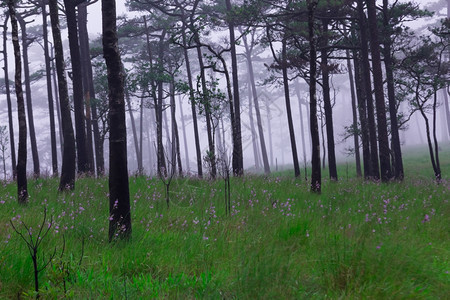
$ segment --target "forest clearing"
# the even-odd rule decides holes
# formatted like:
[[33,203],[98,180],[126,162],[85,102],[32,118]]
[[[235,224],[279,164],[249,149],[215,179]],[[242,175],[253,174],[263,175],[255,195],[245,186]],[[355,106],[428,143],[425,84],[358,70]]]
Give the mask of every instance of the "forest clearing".
[[[386,184],[362,181],[351,174],[337,182],[324,181],[321,194],[311,193],[305,180],[280,171],[269,176],[253,175],[231,179],[231,213],[226,215],[224,195],[224,180],[207,181],[187,177],[174,179],[170,193],[170,209],[166,206],[164,185],[158,178],[130,177],[130,194],[133,231],[131,240],[108,243],[108,184],[106,178],[97,179],[87,178],[78,180],[78,187],[74,192],[57,193],[58,179],[39,179],[30,181],[30,197],[27,206],[18,205],[16,198],[16,185],[5,182],[0,197],[0,298],[25,298],[34,296],[33,263],[25,243],[13,229],[10,222],[24,235],[23,221],[35,234],[43,220],[45,206],[47,215],[44,227],[52,226],[38,249],[38,268],[42,267],[56,250],[53,260],[39,274],[39,293],[42,298],[107,298],[111,299],[166,298],[258,298],[262,299],[289,298],[384,298],[445,299],[450,291],[450,219],[450,198],[448,178],[444,178],[439,185],[434,182],[425,149],[413,152],[405,151],[405,167],[407,175],[402,183],[393,182]],[[445,146],[442,155],[443,174],[450,174],[450,147]],[[347,165],[339,165],[340,174],[345,174]]]

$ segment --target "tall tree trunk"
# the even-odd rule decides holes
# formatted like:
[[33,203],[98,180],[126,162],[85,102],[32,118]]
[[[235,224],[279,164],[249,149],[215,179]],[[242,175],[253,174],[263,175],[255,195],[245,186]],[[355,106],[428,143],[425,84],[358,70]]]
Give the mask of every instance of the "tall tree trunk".
[[125,88],[125,95],[126,103],[129,114],[130,119],[131,121],[133,137],[134,144],[136,155],[137,162],[138,166],[138,175],[142,175],[143,170],[142,159],[142,155],[139,150],[140,150],[137,133],[134,116],[133,113],[131,105],[131,101],[129,93]]
[[72,70],[73,95],[75,122],[76,136],[77,157],[78,173],[80,174],[89,172],[91,163],[87,153],[86,132],[84,108],[83,89],[80,52],[76,12],[76,7],[74,1],[70,0],[64,0],[67,23],[69,42]]
[[40,169],[39,156],[37,146],[36,135],[35,131],[33,111],[31,91],[31,85],[29,65],[28,50],[29,46],[31,42],[28,38],[26,27],[26,23],[22,16],[17,15],[17,19],[20,25],[21,29],[22,39],[23,65],[25,85],[26,107],[28,119],[29,132],[33,163],[33,173],[36,178],[40,177]]
[[124,76],[118,44],[116,21],[116,9],[115,0],[102,0],[102,5],[103,51],[108,71],[109,111],[110,136],[109,140],[110,150],[109,183],[110,203],[109,241],[112,241],[116,236],[120,238],[130,238],[132,229],[131,225],[130,204],[128,175],[127,158],[126,120],[125,115],[124,86]]
[[75,146],[75,141],[70,106],[67,83],[65,72],[64,54],[60,29],[58,13],[58,4],[57,0],[49,0],[49,6],[55,53],[55,61],[58,80],[58,88],[61,112],[63,140],[63,152],[61,174],[59,186],[59,191],[69,190],[73,190],[75,186],[75,177],[76,167],[75,163],[76,159]]
[[267,120],[268,130],[269,142],[270,160],[270,164],[273,168],[274,165],[273,154],[273,142],[272,138],[271,119],[271,115],[270,111],[269,100],[267,96],[265,102],[265,103],[267,114]]
[[[305,176],[305,180],[307,180],[306,167],[307,162],[306,155],[305,133],[306,132],[304,124],[303,114],[302,107],[302,100],[300,92],[300,87],[298,81],[295,86],[296,93],[298,100],[299,107],[300,121],[301,136],[302,144],[303,159]],[[306,107],[307,103],[305,103]]]
[[[233,171],[234,175],[239,176],[243,176],[243,153],[242,144],[241,127],[240,104],[238,73],[237,61],[235,31],[234,21],[231,18],[228,22],[228,27],[230,38],[232,67],[233,89],[234,111],[235,109],[234,116],[235,120],[234,124],[235,128],[233,139],[233,154],[232,163]],[[232,6],[230,0],[225,0],[227,12],[231,14],[232,12]]]
[[[87,28],[87,3],[83,3],[78,6],[77,22],[79,29],[79,37],[80,53],[82,76],[84,98],[85,100],[86,134],[86,150],[89,163],[88,167],[91,174],[95,174],[94,152],[93,149],[93,126],[96,121],[96,117],[94,121],[93,119],[95,107],[91,103],[91,98],[95,98],[94,91],[91,95],[93,88],[93,83],[89,81],[92,80],[92,67],[90,59],[89,38]],[[94,128],[94,140],[95,138],[95,126]],[[97,125],[97,131],[98,129],[98,123]]]
[[333,124],[332,109],[330,93],[328,57],[328,53],[325,47],[328,46],[328,19],[322,19],[323,33],[322,41],[324,46],[321,51],[321,59],[322,79],[322,83],[323,97],[325,118],[327,137],[328,163],[330,179],[333,180],[338,180],[336,161],[335,149]]
[[359,19],[360,31],[360,37],[362,65],[362,70],[361,74],[364,85],[364,98],[366,99],[370,144],[370,167],[369,169],[371,178],[376,180],[380,179],[377,139],[375,119],[375,113],[373,104],[372,89],[370,76],[371,72],[370,69],[369,56],[367,30],[368,30],[367,19],[364,10],[364,0],[357,0],[357,7]]
[[389,101],[389,107],[391,131],[391,135],[393,155],[394,160],[393,164],[394,170],[394,178],[397,180],[403,180],[404,174],[402,157],[397,115],[397,106],[395,94],[394,78],[393,71],[393,63],[391,55],[391,48],[392,42],[390,37],[389,22],[390,19],[388,5],[388,0],[383,0],[383,22],[385,34],[383,38],[383,48],[384,62],[386,73],[388,97]]
[[[190,103],[193,122],[194,136],[196,153],[197,169],[197,174],[201,179],[203,175],[202,168],[202,161],[200,143],[198,127],[197,120],[197,115],[195,103],[194,89],[193,85],[191,69],[190,65],[190,61],[187,47],[188,47],[186,35],[186,17],[183,9],[181,9],[183,17],[182,18],[182,32],[183,52],[185,60],[186,69],[188,81],[189,89],[189,99]],[[197,6],[199,1],[197,0],[194,5],[193,12]],[[190,20],[193,26],[193,13]],[[187,168],[189,171],[189,164],[187,160]],[[185,130],[184,127],[183,125],[183,130]]]
[[216,165],[215,148],[212,129],[211,122],[211,108],[210,99],[207,97],[208,93],[206,82],[206,77],[204,64],[203,59],[203,55],[201,49],[198,33],[195,33],[195,39],[197,43],[197,54],[199,62],[200,70],[200,75],[202,91],[202,99],[201,103],[204,107],[205,116],[206,118],[207,132],[209,153],[208,155],[211,161],[211,177],[214,179],[216,176]]
[[184,147],[185,155],[186,170],[189,174],[190,171],[189,156],[187,140],[186,131],[186,127],[182,104],[181,99],[181,95],[179,98],[179,104],[180,112],[181,118],[180,116],[182,128],[183,134]]
[[[175,89],[174,82],[172,81],[168,84],[170,84],[170,108],[171,114],[172,136],[172,159],[175,164],[175,159],[178,166],[178,173],[181,177],[183,173],[180,152],[180,143],[179,139],[178,128],[176,120],[176,116],[175,93]],[[172,70],[169,71],[172,73]]]
[[[253,108],[252,93],[251,88],[246,89],[248,93],[249,107],[249,119],[251,134],[251,140],[255,165],[256,170],[260,170],[260,164],[257,145],[257,141],[258,139],[254,124],[253,112]],[[249,81],[249,87],[251,86],[250,79]]]
[[52,74],[53,90],[55,98],[56,107],[58,123],[59,135],[60,144],[61,158],[63,155],[63,149],[64,147],[63,134],[61,116],[61,112],[59,96],[59,92],[57,78],[57,73],[55,63],[55,57],[53,53],[53,48],[55,47],[51,47],[51,64]]
[[361,137],[362,143],[363,157],[364,177],[366,180],[371,178],[371,172],[370,170],[371,166],[370,139],[368,122],[365,96],[363,79],[361,74],[362,70],[360,64],[360,60],[357,51],[353,51],[354,58],[355,72],[354,70],[355,75],[356,97],[357,97],[358,105],[359,118],[361,126]]
[[449,87],[442,89],[442,91],[444,102],[445,117],[447,125],[448,136],[450,136],[450,112],[448,94],[447,89]]
[[263,128],[262,123],[259,105],[259,101],[257,93],[255,80],[254,75],[252,56],[252,52],[249,47],[247,43],[247,39],[244,37],[244,43],[246,51],[247,65],[249,73],[253,98],[257,120],[257,123],[260,143],[262,156],[263,160],[265,174],[270,174],[270,168],[268,160]]
[[352,124],[353,130],[354,146],[356,165],[356,169],[357,177],[362,177],[361,163],[360,154],[358,121],[355,89],[355,84],[353,74],[353,70],[352,65],[350,59],[350,51],[346,49],[347,63],[347,67],[349,76],[350,86],[351,97],[352,113],[352,117],[353,121]]
[[314,32],[314,18],[318,0],[308,0],[308,30],[309,34],[308,37],[310,45],[310,81],[309,85],[310,97],[310,125],[312,145],[312,157],[311,162],[312,166],[311,181],[311,192],[321,193],[321,179],[320,156],[320,143],[317,116],[317,98],[316,94],[317,68],[316,61],[317,57],[316,42],[317,38]]
[[15,146],[14,131],[12,109],[12,105],[10,88],[9,81],[9,69],[8,65],[7,44],[7,25],[9,17],[9,12],[5,18],[5,22],[3,26],[3,60],[4,66],[3,68],[4,72],[5,86],[6,96],[8,111],[9,133],[10,139],[10,145],[11,155],[10,153],[12,172],[12,176],[15,181],[17,173]]
[[87,4],[81,4],[79,8],[79,12],[80,20],[79,24],[80,28],[80,46],[83,51],[81,52],[83,55],[83,64],[85,65],[88,88],[88,91],[85,92],[88,100],[90,111],[92,114],[92,118],[91,120],[93,129],[95,149],[95,163],[97,171],[97,175],[100,176],[104,175],[105,168],[104,165],[104,160],[103,145],[100,145],[101,142],[100,137],[100,131],[98,121],[98,114],[97,109],[96,102],[92,102],[91,99],[95,99],[95,92],[93,78],[92,66],[90,57],[89,38],[87,27]]
[[287,71],[286,45],[286,39],[284,38],[282,42],[282,65],[283,81],[287,118],[288,123],[291,148],[293,159],[294,169],[294,173],[295,177],[299,177],[301,173],[298,160],[298,156],[295,138],[295,135],[293,123],[291,109],[290,100],[289,81]]
[[[389,141],[387,128],[386,111],[383,86],[383,78],[379,42],[375,0],[367,0],[367,6],[369,26],[372,63],[375,98],[378,135],[379,151],[379,157],[381,173],[381,180],[385,182],[389,181],[392,177],[391,172]],[[397,138],[398,146],[400,146],[398,138],[398,129],[397,131]],[[394,104],[394,113],[396,113],[395,102]],[[396,114],[394,116],[394,120],[396,120]]]
[[43,36],[44,50],[45,62],[46,74],[47,92],[49,112],[50,127],[51,145],[52,163],[52,167],[53,175],[56,176],[58,175],[58,161],[57,156],[56,137],[56,133],[54,111],[54,107],[52,86],[51,69],[50,60],[50,56],[48,42],[48,26],[46,6],[47,5],[46,1],[42,1],[41,6],[43,22]]
[[22,85],[22,72],[20,47],[18,33],[18,27],[14,3],[14,0],[8,0],[8,6],[12,30],[12,39],[14,51],[15,63],[15,88],[17,99],[17,104],[19,128],[18,154],[17,175],[18,201],[21,204],[26,204],[28,199],[27,180],[26,168],[27,160],[27,125],[25,112],[25,108]]

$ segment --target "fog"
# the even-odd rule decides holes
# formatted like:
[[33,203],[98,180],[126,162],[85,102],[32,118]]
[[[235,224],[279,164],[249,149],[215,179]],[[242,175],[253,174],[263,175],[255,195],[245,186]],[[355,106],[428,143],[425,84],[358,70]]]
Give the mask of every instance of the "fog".
[[[284,97],[282,84],[263,84],[269,75],[265,64],[270,64],[272,60],[270,51],[266,50],[259,55],[259,60],[254,62],[262,123],[271,171],[292,168],[292,157]],[[352,138],[344,139],[346,132],[345,128],[352,124],[350,84],[345,61],[339,61],[341,74],[333,74],[331,78],[333,110],[334,133],[338,163],[349,162],[349,166],[354,167],[354,157],[348,150],[354,147]],[[260,157],[259,140],[255,140],[256,132],[252,133],[249,112],[249,89],[246,62],[240,57],[239,70],[239,79],[241,103],[241,118],[244,164],[247,173],[263,173],[262,158],[255,158],[254,142],[256,145],[256,154]],[[300,105],[302,101],[309,101],[308,84],[302,79],[297,79],[290,82],[292,116],[293,118],[297,150],[301,168],[304,168],[304,156],[308,167],[311,159],[311,143],[307,118],[308,112],[306,105]],[[34,116],[41,169],[42,175],[51,175],[51,154],[47,96],[45,77],[31,84]],[[196,161],[191,109],[187,95],[176,95],[176,111],[180,142],[181,155],[184,171],[196,175]],[[152,175],[156,173],[155,148],[155,134],[154,117],[149,116],[155,112],[147,108],[144,112],[143,128],[143,155],[144,173]],[[402,130],[400,136],[403,150],[426,143],[424,119],[416,111]],[[88,7],[88,27],[91,40],[98,38],[101,32],[100,1]],[[444,93],[440,92],[437,119],[437,135],[439,142],[448,144],[449,138],[445,108],[441,100]],[[229,116],[224,112],[223,123],[219,120],[220,137],[224,134],[225,146],[219,155],[231,157],[232,143]],[[127,110],[128,148],[128,163],[130,175],[138,170],[131,126],[130,114]],[[44,69],[43,51],[39,44],[33,42],[29,51],[31,73]],[[199,115],[200,142],[203,156],[208,148],[205,117]],[[0,126],[8,126],[6,98],[3,86],[0,95]],[[432,17],[409,25],[416,31],[425,32],[427,26],[435,23],[438,18]],[[16,96],[12,89],[12,101],[16,148],[18,139],[17,109]],[[139,131],[139,98],[132,96],[132,111]],[[11,46],[7,49],[9,57],[9,75],[11,80],[14,76],[13,52]],[[30,139],[28,135],[28,157],[27,168],[31,175],[33,168],[30,146]],[[67,31],[64,29],[63,33],[66,62],[70,61],[68,52]],[[6,164],[7,176],[11,177],[11,163],[8,146]],[[61,146],[59,142],[60,133],[57,125],[58,162],[61,166]],[[124,1],[117,1],[119,14],[127,14]],[[323,155],[323,141],[327,141],[320,130],[321,118],[319,115],[319,126],[321,150],[321,158]],[[163,129],[164,146],[172,139],[170,132]],[[167,125],[163,124],[163,128],[171,125],[170,109],[165,110]],[[108,167],[108,141],[105,141],[105,166]],[[400,106],[399,112],[408,113],[408,104]],[[222,91],[226,90],[222,77],[219,86]],[[429,4],[429,1],[422,0],[417,2],[424,6]],[[446,13],[445,7],[437,12],[438,16]],[[38,18],[29,26],[40,25]],[[303,127],[300,121],[300,106],[302,110]],[[183,111],[185,126],[181,122],[181,111]],[[301,127],[305,133],[303,145],[301,134]],[[243,54],[243,46],[239,45],[238,52]],[[256,116],[253,107],[252,116],[256,122]],[[220,146],[217,141],[219,137],[216,133],[216,147]],[[320,101],[321,92],[319,87],[318,96]],[[296,93],[296,84],[299,88],[299,94]],[[186,146],[182,135],[186,135]]]

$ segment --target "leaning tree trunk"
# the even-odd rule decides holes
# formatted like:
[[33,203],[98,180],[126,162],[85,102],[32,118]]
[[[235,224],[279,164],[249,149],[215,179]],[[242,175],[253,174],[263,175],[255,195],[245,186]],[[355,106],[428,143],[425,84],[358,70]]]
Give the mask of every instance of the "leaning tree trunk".
[[[367,6],[369,26],[372,63],[375,98],[378,135],[380,168],[381,172],[381,181],[386,182],[392,178],[391,171],[389,141],[387,127],[386,112],[383,85],[383,78],[379,42],[375,0],[367,0]],[[394,115],[394,123],[396,119],[396,115]],[[397,140],[398,138],[398,131],[397,133]],[[399,145],[399,139],[398,141],[398,147]]]
[[282,44],[282,64],[283,82],[285,98],[286,109],[287,117],[289,132],[291,147],[292,154],[294,167],[294,173],[295,177],[299,177],[301,173],[300,172],[296,142],[291,110],[289,84],[287,71],[286,48],[286,39],[283,39]]
[[[237,56],[236,51],[236,42],[234,28],[234,21],[230,19],[228,22],[228,28],[230,37],[231,51],[232,71],[233,85],[234,115],[235,120],[234,123],[235,129],[233,139],[233,156],[232,161],[233,173],[237,176],[243,176],[243,158],[242,139],[241,130],[240,107],[239,85],[238,78]],[[226,0],[226,8],[228,13],[232,13],[232,6],[230,0]]]
[[17,15],[17,19],[20,25],[22,33],[22,44],[24,76],[25,84],[26,108],[27,112],[30,140],[31,148],[33,163],[33,173],[36,178],[40,177],[40,166],[37,145],[35,129],[32,103],[31,88],[31,83],[29,66],[28,51],[29,46],[31,43],[27,36],[26,27],[26,23],[22,16]]
[[58,79],[58,88],[61,114],[63,141],[63,150],[61,174],[59,186],[59,191],[69,190],[73,190],[75,186],[75,175],[76,167],[75,162],[76,158],[75,147],[75,141],[70,106],[65,68],[64,55],[58,15],[58,4],[57,0],[50,0],[49,5],[53,39],[54,43],[56,71]]
[[251,56],[252,54],[247,44],[247,40],[244,38],[244,43],[246,51],[246,55],[248,68],[250,79],[252,95],[256,113],[258,130],[262,156],[263,160],[265,174],[270,174],[270,168],[267,153],[261,117],[259,105],[259,100],[257,94],[256,86],[255,82],[252,57]]
[[25,112],[25,108],[22,85],[22,80],[21,57],[18,33],[18,27],[14,4],[14,0],[9,0],[8,3],[9,13],[11,21],[12,31],[12,40],[14,49],[15,65],[15,87],[17,99],[17,104],[19,128],[18,156],[17,173],[18,201],[21,204],[26,204],[28,199],[27,180],[26,168],[27,160],[27,125]]
[[70,53],[72,69],[73,95],[74,109],[75,121],[76,137],[77,157],[78,173],[81,174],[89,172],[91,163],[87,153],[86,132],[84,108],[83,89],[81,65],[80,49],[78,37],[78,33],[76,13],[76,6],[73,0],[64,0],[67,22]]
[[50,53],[48,45],[48,35],[47,20],[46,1],[42,1],[41,4],[43,23],[43,36],[44,50],[45,62],[46,74],[47,92],[49,112],[50,130],[51,143],[52,163],[52,167],[53,175],[56,176],[58,175],[58,161],[57,156],[56,137],[56,133],[54,111],[54,106],[52,86],[51,70],[50,57]]
[[315,10],[317,6],[317,0],[308,0],[308,29],[309,35],[308,35],[310,46],[310,83],[309,87],[310,95],[310,124],[312,148],[312,158],[311,162],[312,166],[311,181],[311,192],[321,193],[321,179],[320,156],[320,141],[317,117],[317,98],[316,94],[317,68],[316,61],[317,57],[316,42],[317,37],[314,32],[314,20]]
[[110,147],[109,186],[110,215],[109,230],[109,239],[110,243],[115,237],[124,238],[131,238],[131,221],[127,158],[127,143],[124,92],[124,75],[118,45],[116,18],[116,11],[115,0],[102,0],[103,52],[107,67],[108,75],[109,105],[109,116],[110,132],[109,143]]
[[8,112],[9,129],[11,157],[12,176],[15,181],[17,175],[16,168],[16,160],[15,145],[14,130],[12,110],[11,94],[10,90],[9,81],[9,69],[8,65],[7,44],[7,23],[9,18],[9,14],[5,17],[5,22],[3,26],[3,56],[4,68],[3,66],[4,71],[4,75],[6,96]]
[[330,91],[328,57],[328,52],[326,48],[328,45],[328,20],[324,19],[322,20],[323,32],[323,47],[321,51],[322,84],[323,95],[324,109],[327,137],[328,163],[330,179],[335,181],[338,180],[337,170],[336,163],[335,146],[334,137],[332,110]]

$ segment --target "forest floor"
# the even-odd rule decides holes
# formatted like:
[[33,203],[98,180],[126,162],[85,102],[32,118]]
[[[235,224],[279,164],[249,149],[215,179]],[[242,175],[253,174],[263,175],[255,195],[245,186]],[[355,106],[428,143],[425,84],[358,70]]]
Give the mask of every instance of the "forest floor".
[[[28,226],[36,240],[46,210],[47,216],[42,233],[48,228],[51,216],[52,222],[48,235],[42,238],[37,253],[40,295],[44,298],[109,299],[187,298],[316,299],[330,298],[417,299],[447,299],[450,292],[450,148],[447,144],[440,153],[444,181],[439,185],[435,183],[427,151],[422,149],[406,152],[404,156],[406,177],[402,183],[392,182],[388,184],[366,182],[354,176],[353,165],[340,165],[340,182],[324,181],[322,195],[311,194],[304,176],[295,180],[291,171],[280,172],[267,176],[249,176],[231,179],[231,214],[226,216],[223,178],[212,181],[184,178],[175,179],[170,187],[170,209],[166,205],[163,184],[157,179],[130,176],[130,189],[133,227],[131,241],[108,243],[108,179],[79,178],[73,193],[57,194],[58,179],[29,179],[30,200],[27,206],[19,206],[16,199],[16,185],[5,182],[0,190],[0,299],[34,297],[35,284],[32,259],[25,243],[13,229],[10,220],[26,239],[30,237],[22,223]],[[56,254],[45,269],[47,263],[56,249]]]

